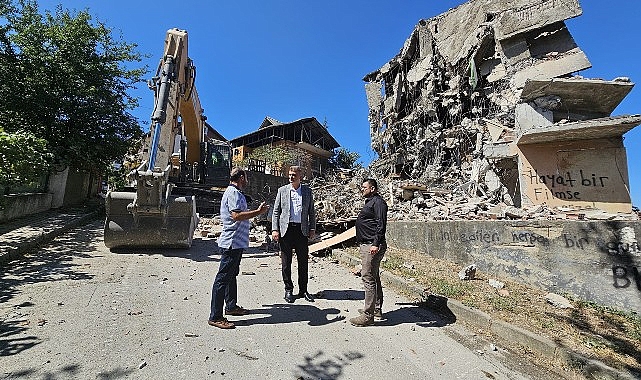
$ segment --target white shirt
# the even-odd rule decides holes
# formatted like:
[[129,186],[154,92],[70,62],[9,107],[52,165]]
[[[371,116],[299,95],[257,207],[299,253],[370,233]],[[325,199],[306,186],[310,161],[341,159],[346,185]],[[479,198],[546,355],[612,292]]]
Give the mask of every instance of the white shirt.
[[299,186],[298,189],[294,189],[293,186],[290,189],[290,214],[289,221],[295,223],[301,223],[302,205],[302,186]]

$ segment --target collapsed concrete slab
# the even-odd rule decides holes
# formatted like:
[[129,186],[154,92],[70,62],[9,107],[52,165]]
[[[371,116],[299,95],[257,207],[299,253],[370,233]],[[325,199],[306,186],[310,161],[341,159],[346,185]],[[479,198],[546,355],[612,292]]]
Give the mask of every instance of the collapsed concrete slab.
[[[582,78],[574,74],[591,66],[589,60],[575,42],[564,21],[582,14],[578,0],[472,0],[433,18],[420,20],[398,54],[379,69],[365,76],[372,148],[379,156],[370,166],[376,177],[409,179],[467,196],[472,201],[478,196],[484,200],[505,201],[516,206],[541,205],[576,208],[601,208],[613,212],[631,212],[623,134],[641,123],[639,115],[611,117],[611,113],[634,86],[626,77],[608,81]],[[580,192],[581,202],[576,202],[575,191],[568,181],[546,191],[547,198],[540,198],[528,183],[531,170],[559,177],[568,171],[612,178],[598,193]],[[600,150],[598,161],[585,152],[598,150],[599,146],[608,148]],[[575,153],[568,152],[566,144],[570,144]]]
[[641,254],[636,237],[641,231],[638,216],[632,209],[623,135],[641,123],[641,115],[611,115],[635,84],[625,77],[608,80],[584,78],[575,74],[592,66],[587,57],[574,40],[564,21],[582,14],[578,0],[471,0],[434,18],[420,20],[398,54],[379,69],[365,75],[372,148],[379,156],[368,168],[378,180],[390,207],[387,238],[390,246],[410,249],[466,266],[474,263],[480,270],[556,292],[566,292],[583,299],[626,310],[641,310],[641,275]]

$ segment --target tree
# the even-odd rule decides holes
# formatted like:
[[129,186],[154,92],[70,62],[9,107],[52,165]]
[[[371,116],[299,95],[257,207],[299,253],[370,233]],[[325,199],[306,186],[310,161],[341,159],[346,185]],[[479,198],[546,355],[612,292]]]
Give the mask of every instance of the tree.
[[280,170],[284,167],[292,164],[296,157],[292,149],[288,149],[281,146],[265,145],[254,149],[242,163],[242,166],[249,167],[249,160],[255,160],[264,162],[265,165],[270,168],[272,173],[281,171]]
[[25,131],[13,133],[4,132],[0,127],[0,208],[2,208],[3,200],[3,196],[10,193],[10,189],[31,189],[38,188],[43,177],[47,172],[49,163],[51,159],[51,154],[48,150],[46,141],[42,139],[37,138],[30,133]]
[[142,134],[138,121],[130,112],[137,106],[137,99],[130,96],[127,92],[140,82],[147,68],[130,68],[133,64],[141,61],[141,56],[136,50],[136,45],[114,39],[111,29],[100,22],[94,22],[87,10],[73,13],[58,6],[55,12],[39,13],[37,2],[33,0],[0,0],[0,100],[0,124],[9,134],[24,130],[37,138],[45,140],[56,165],[102,173],[114,162],[125,155],[131,142]]
[[361,167],[361,164],[357,162],[360,158],[360,154],[356,152],[349,151],[348,149],[340,147],[330,159],[329,162],[330,166],[334,168],[353,169]]

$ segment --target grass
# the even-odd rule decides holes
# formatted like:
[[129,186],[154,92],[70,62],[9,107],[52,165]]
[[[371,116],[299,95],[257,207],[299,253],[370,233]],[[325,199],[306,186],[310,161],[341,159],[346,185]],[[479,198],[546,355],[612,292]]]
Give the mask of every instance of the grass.
[[[412,251],[398,250],[389,248],[382,264],[382,268],[402,277],[414,279],[433,293],[457,300],[470,307],[476,308],[496,318],[550,338],[561,346],[592,359],[600,360],[611,367],[632,372],[638,375],[641,373],[641,318],[637,314],[623,311],[581,300],[563,294],[574,306],[570,309],[556,309],[545,300],[546,291],[477,271],[476,280],[463,281],[458,278],[458,272],[465,267]],[[505,283],[505,289],[499,290],[494,288],[487,283],[491,277]]]

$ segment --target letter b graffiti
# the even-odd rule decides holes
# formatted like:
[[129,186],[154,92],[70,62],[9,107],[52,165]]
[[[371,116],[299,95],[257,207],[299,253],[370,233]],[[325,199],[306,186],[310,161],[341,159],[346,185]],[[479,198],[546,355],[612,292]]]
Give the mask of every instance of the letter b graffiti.
[[[625,267],[619,266],[612,266],[613,276],[614,283],[613,284],[615,288],[625,288],[630,287],[631,281],[628,277],[628,271]],[[632,267],[632,275],[636,283],[637,289],[641,291],[641,275],[636,267]]]

